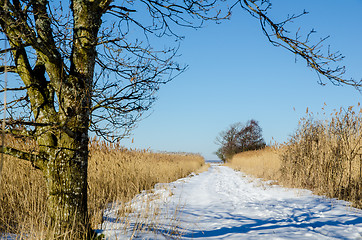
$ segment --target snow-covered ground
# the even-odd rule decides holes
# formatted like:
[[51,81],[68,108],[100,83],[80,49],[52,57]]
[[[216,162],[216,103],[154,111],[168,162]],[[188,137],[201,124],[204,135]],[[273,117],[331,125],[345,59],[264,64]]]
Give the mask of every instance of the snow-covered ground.
[[345,239],[362,240],[362,211],[348,207],[346,202],[335,200],[313,195],[310,191],[284,188],[266,183],[246,176],[227,167],[213,164],[208,171],[195,176],[184,178],[170,184],[159,184],[152,192],[140,194],[129,205],[129,213],[126,220],[121,221],[116,207],[105,211],[105,221],[102,227],[102,233],[109,239],[171,239],[175,238],[188,239],[316,239]]

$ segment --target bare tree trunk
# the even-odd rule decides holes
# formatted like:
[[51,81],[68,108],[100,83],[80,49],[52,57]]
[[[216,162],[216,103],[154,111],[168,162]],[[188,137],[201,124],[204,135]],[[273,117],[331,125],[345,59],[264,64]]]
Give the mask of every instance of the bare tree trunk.
[[[51,219],[51,224],[54,228],[57,235],[63,234],[72,231],[72,236],[80,239],[90,235],[91,231],[87,209],[87,178],[88,156],[88,134],[89,112],[82,110],[69,117],[66,122],[68,122],[67,131],[57,128],[56,129],[49,127],[39,128],[39,131],[48,131],[38,138],[39,154],[46,158],[40,167],[46,180],[48,195],[48,213]],[[73,109],[82,109],[81,105],[75,97],[72,105],[79,105]]]
[[[95,4],[90,4],[85,7],[83,2],[77,1],[73,1],[73,5],[74,23],[75,27],[74,31],[70,70],[69,75],[65,81],[58,81],[57,91],[57,95],[59,99],[59,118],[60,126],[56,136],[49,137],[56,139],[53,143],[56,147],[53,149],[47,148],[51,153],[47,164],[44,168],[44,173],[47,180],[48,194],[48,207],[52,222],[57,229],[59,229],[59,233],[64,233],[64,229],[70,226],[80,235],[86,233],[88,238],[91,231],[87,209],[87,185],[88,149],[88,133],[90,120],[91,98],[96,52],[97,33],[100,25],[100,11]],[[45,142],[46,144],[52,141],[48,136]]]
[[89,232],[89,221],[87,213],[87,177],[88,155],[87,143],[88,137],[86,133],[81,133],[73,139],[70,139],[68,136],[60,137],[60,144],[54,149],[49,150],[54,154],[50,155],[47,163],[44,167],[43,172],[47,182],[48,196],[48,212],[51,218],[52,224],[58,233],[63,233],[70,228],[77,234],[82,235]]

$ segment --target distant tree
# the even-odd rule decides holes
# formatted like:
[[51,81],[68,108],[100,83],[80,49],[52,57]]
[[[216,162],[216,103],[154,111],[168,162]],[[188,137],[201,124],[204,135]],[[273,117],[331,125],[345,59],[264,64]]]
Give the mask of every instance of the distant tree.
[[243,151],[255,150],[263,148],[266,145],[264,140],[262,136],[262,129],[259,125],[257,121],[253,120],[249,120],[239,133],[238,138],[238,144],[240,145],[240,149]]
[[225,162],[231,159],[235,154],[246,151],[261,149],[266,145],[264,140],[262,136],[262,129],[259,125],[257,121],[252,119],[250,120],[244,125],[240,122],[233,124],[225,131],[220,132],[215,141],[220,145],[220,148],[216,151],[216,155],[223,161]]
[[226,158],[223,153],[223,149],[220,147],[215,153],[218,158],[224,162],[226,162]]

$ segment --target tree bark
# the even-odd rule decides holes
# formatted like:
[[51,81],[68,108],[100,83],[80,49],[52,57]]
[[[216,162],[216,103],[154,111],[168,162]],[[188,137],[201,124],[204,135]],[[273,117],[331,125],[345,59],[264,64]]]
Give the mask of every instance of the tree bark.
[[56,146],[47,146],[49,155],[47,161],[42,170],[47,182],[48,196],[48,212],[50,216],[52,225],[55,229],[57,234],[60,234],[70,230],[74,232],[75,236],[83,237],[90,233],[89,219],[87,213],[87,178],[88,156],[88,135],[86,131],[78,131],[72,138],[62,132],[58,135]]

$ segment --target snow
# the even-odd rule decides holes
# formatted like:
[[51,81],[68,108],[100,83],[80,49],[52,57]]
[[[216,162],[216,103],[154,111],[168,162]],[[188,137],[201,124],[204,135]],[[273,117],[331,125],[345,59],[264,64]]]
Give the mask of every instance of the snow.
[[306,239],[345,239],[362,240],[362,210],[349,207],[347,202],[336,200],[314,195],[308,190],[282,188],[276,185],[249,177],[244,174],[213,163],[207,172],[181,179],[169,184],[158,184],[153,191],[140,193],[128,206],[130,212],[125,219],[119,217],[117,205],[107,210],[104,215],[105,220],[100,231],[109,239],[172,239],[176,238],[187,239]]

